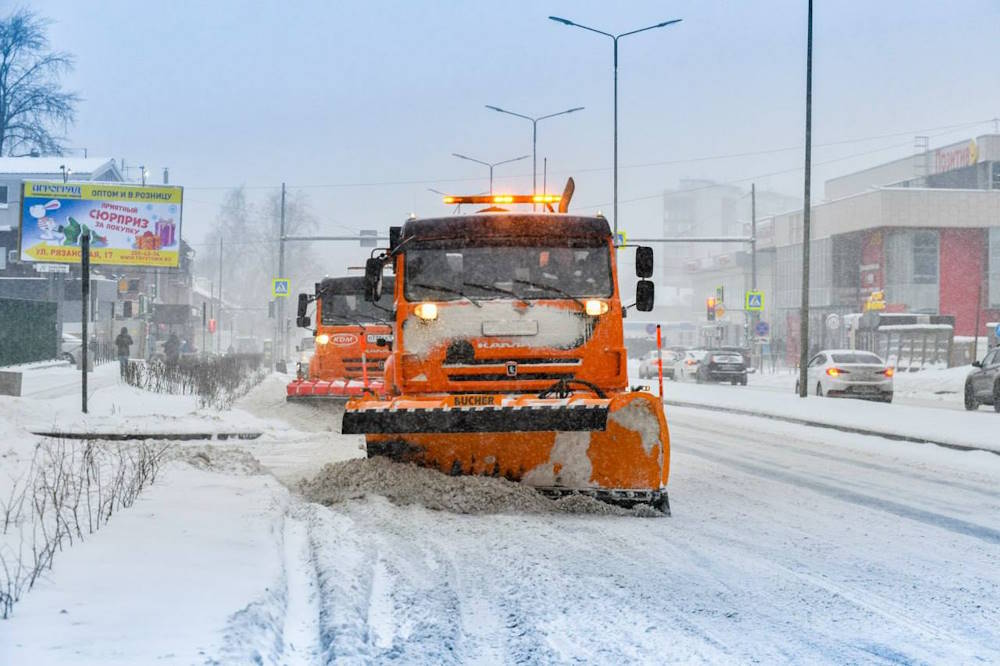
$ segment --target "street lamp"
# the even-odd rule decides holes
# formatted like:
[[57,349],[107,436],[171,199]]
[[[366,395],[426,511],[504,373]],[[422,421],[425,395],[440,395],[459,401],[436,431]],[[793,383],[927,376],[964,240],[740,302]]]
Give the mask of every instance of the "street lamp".
[[611,38],[613,42],[614,99],[613,178],[614,182],[613,217],[614,233],[617,240],[618,222],[618,43],[621,38],[650,30],[665,27],[679,22],[683,19],[673,19],[643,28],[622,33],[616,35],[579,24],[564,18],[549,16],[550,19],[568,26],[573,26]]
[[505,164],[527,159],[531,155],[527,155],[492,163],[487,162],[456,153],[452,153],[455,157],[477,163],[489,167],[490,189],[489,193],[493,195],[493,175],[494,167]]
[[68,176],[72,174],[72,170],[64,165],[60,165],[60,169],[62,173],[64,183],[68,182]]
[[484,105],[489,109],[502,113],[507,114],[527,120],[531,122],[533,127],[532,149],[533,169],[533,195],[537,194],[537,123],[542,120],[583,110],[586,107],[576,107],[559,112],[537,117],[533,117],[507,110],[491,105]]
[[142,185],[146,185],[146,179],[148,175],[148,171],[146,170],[145,166],[140,166],[141,177],[141,181]]

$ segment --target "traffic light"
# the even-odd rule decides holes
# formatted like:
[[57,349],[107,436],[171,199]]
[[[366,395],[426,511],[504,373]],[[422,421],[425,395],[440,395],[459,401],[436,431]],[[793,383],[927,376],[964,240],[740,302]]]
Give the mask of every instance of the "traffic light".
[[217,324],[216,319],[213,318],[208,320],[208,332],[213,335],[217,329]]
[[717,286],[716,291],[716,299],[718,303],[724,302],[724,286]]
[[718,302],[717,298],[713,297],[706,298],[707,316],[707,321],[715,321],[716,317],[716,306]]

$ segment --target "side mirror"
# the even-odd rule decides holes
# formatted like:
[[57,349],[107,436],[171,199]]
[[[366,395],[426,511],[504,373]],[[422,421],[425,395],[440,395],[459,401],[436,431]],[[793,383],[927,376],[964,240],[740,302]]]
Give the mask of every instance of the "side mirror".
[[636,248],[635,268],[637,277],[644,278],[650,278],[653,274],[654,261],[652,247],[641,246]]
[[971,365],[974,367],[978,368],[982,368],[982,364],[980,361],[976,360],[974,361],[973,361]]
[[307,294],[301,293],[298,295],[297,312],[297,317],[302,318],[306,316],[307,308],[308,308],[309,298]]
[[296,318],[296,326],[300,328],[309,328],[311,325],[311,318],[308,316],[300,316]]
[[390,252],[394,251],[401,241],[402,227],[400,226],[390,226],[389,231],[389,244]]
[[640,280],[636,286],[636,294],[635,298],[636,304],[636,309],[643,312],[648,312],[652,310],[654,305],[654,282],[647,280]]
[[383,283],[383,260],[380,258],[369,258],[366,262],[364,284],[364,296],[366,301],[371,302],[377,302],[382,297]]

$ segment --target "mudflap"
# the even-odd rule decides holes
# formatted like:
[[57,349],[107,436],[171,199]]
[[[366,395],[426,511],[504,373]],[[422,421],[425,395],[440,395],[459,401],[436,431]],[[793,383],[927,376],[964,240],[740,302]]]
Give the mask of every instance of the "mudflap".
[[[419,432],[401,432],[405,428],[392,423],[417,423],[416,417],[399,413],[407,402],[397,402],[395,411],[385,402],[359,400],[348,403],[344,418],[344,432],[366,433],[368,454],[433,468],[452,475],[484,475],[502,477],[532,486],[547,494],[557,496],[579,493],[621,505],[648,504],[669,513],[666,490],[669,473],[669,433],[661,402],[647,392],[630,392],[615,395],[599,402],[605,416],[603,428],[585,427],[569,408],[554,412],[566,418],[562,423],[549,421],[549,429],[529,429],[514,419],[500,420],[496,429],[488,431],[455,431],[428,425]],[[364,430],[377,423],[380,430]],[[554,402],[571,403],[572,399]]]

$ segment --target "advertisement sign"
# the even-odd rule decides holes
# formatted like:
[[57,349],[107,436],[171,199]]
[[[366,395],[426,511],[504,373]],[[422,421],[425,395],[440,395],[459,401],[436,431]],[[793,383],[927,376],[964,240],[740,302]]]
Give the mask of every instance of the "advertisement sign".
[[132,266],[174,267],[179,266],[179,253],[183,191],[181,187],[151,186],[111,183],[71,183],[28,181],[24,183],[21,211],[20,256],[23,262],[80,263],[80,237],[89,232],[91,239],[90,263]]

